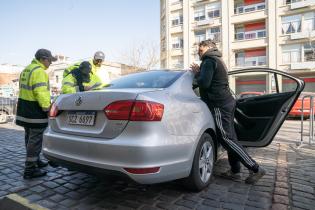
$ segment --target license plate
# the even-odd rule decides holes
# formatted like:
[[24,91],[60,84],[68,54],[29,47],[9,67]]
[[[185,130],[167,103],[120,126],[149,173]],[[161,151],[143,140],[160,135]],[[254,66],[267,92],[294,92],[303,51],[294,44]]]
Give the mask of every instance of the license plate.
[[67,116],[67,123],[72,125],[76,125],[93,126],[95,124],[95,120],[96,112],[92,111],[81,111],[79,112],[69,112]]

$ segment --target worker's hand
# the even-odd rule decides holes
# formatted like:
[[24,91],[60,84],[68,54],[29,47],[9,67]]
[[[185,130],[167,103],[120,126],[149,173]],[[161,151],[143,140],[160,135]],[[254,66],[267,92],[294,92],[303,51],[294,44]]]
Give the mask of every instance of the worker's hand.
[[84,86],[84,91],[88,91],[92,89],[92,86]]
[[200,66],[198,64],[194,63],[192,63],[190,67],[191,68],[193,73],[196,74],[200,72]]

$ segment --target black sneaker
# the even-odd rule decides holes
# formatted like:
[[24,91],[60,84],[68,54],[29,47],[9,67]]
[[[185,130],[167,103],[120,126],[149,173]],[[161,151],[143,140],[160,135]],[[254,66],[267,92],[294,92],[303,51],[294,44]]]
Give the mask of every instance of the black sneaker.
[[263,177],[266,173],[265,169],[260,166],[258,169],[259,170],[255,173],[251,171],[250,172],[249,176],[246,178],[245,183],[250,184],[255,184],[258,180],[259,182],[259,179]]
[[230,168],[228,171],[221,173],[218,175],[221,177],[235,181],[239,181],[241,180],[241,176],[240,172],[236,173],[232,172]]
[[40,168],[46,167],[48,164],[48,162],[44,161],[43,161],[39,159],[37,162],[37,166]]
[[31,168],[27,168],[25,169],[23,178],[26,179],[30,179],[44,176],[48,173],[46,171],[42,170],[37,167],[33,167]]

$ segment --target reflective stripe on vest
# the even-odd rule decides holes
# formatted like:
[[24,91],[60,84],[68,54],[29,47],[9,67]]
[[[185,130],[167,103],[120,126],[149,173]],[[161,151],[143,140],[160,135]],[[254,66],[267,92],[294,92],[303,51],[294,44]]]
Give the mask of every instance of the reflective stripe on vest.
[[19,87],[27,90],[33,90],[38,87],[45,86],[49,87],[48,86],[47,83],[43,83],[45,82],[41,83],[38,83],[31,86],[23,84],[19,85],[21,86]]
[[[32,86],[30,86],[29,82],[30,84],[30,80],[32,73],[37,69],[41,67],[39,66],[34,67],[30,72],[29,72],[27,80],[27,85],[23,84],[20,83],[20,88],[22,88],[28,90],[32,90]],[[21,77],[20,80],[21,82]]]
[[48,119],[47,118],[45,119],[35,119],[27,118],[20,116],[17,115],[16,118],[16,120],[18,120],[29,123],[48,123]]
[[64,85],[68,85],[73,86],[76,84],[69,82],[64,82],[63,86]]

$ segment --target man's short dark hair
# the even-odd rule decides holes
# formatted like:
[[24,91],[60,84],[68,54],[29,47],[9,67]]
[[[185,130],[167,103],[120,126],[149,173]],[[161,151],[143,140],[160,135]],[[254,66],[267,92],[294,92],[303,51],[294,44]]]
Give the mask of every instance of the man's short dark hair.
[[201,41],[199,44],[199,46],[204,46],[212,48],[216,48],[216,44],[213,40],[209,39],[207,40]]

